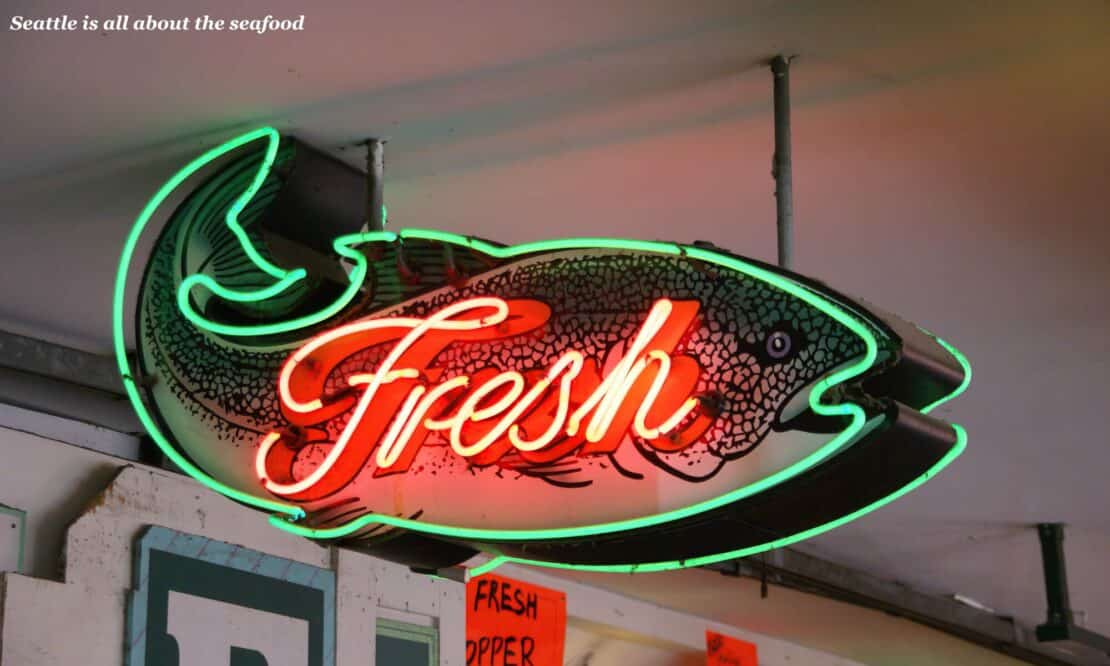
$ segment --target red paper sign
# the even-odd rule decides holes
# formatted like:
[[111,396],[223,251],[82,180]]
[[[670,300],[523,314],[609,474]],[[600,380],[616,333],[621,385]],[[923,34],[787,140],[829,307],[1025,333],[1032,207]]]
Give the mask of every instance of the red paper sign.
[[748,642],[706,630],[707,650],[707,666],[758,666],[757,645]]
[[487,574],[471,580],[467,584],[466,649],[466,666],[562,666],[564,653],[566,614],[565,593],[492,574]]

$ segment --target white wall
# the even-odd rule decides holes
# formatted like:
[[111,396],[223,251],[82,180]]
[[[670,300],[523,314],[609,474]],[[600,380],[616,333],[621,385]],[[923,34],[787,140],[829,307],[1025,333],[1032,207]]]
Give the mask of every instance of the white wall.
[[[0,427],[0,503],[27,511],[24,573],[6,572],[0,579],[0,663],[4,666],[116,666],[123,663],[126,599],[132,584],[132,544],[147,525],[158,525],[231,543],[296,561],[337,571],[337,666],[373,666],[375,622],[380,617],[439,627],[441,666],[464,666],[465,588],[458,582],[416,574],[404,567],[345,549],[327,548],[271,528],[261,513],[237,505],[183,476],[139,465],[27,433]],[[576,666],[681,666],[702,659],[706,628],[756,642],[763,665],[849,666],[854,663],[782,641],[522,567],[505,566],[498,573],[566,591],[568,608],[567,663]]]
[[[7,666],[117,666],[123,663],[126,599],[132,584],[132,546],[144,527],[154,524],[227,542],[337,572],[337,666],[373,664],[375,621],[379,615],[439,627],[442,666],[463,666],[464,588],[460,584],[411,573],[407,568],[352,552],[326,548],[269,527],[265,515],[245,509],[207,490],[186,477],[116,459],[21,432],[0,428],[0,451],[5,464],[0,470],[0,502],[28,512],[27,574],[5,573],[0,631],[0,664]],[[53,566],[64,553],[64,568]]]

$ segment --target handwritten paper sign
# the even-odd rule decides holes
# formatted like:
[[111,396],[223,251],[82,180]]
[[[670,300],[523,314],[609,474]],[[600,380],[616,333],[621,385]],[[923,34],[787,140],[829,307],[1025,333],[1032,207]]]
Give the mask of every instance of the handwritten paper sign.
[[758,666],[757,645],[708,630],[706,634],[707,648],[707,666]]
[[490,574],[486,574],[467,582],[466,653],[466,666],[562,666],[565,640],[566,610],[565,593],[519,581]]

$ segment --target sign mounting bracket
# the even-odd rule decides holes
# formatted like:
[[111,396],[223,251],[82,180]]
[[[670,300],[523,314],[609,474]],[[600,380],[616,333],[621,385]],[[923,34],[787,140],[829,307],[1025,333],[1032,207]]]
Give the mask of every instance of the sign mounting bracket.
[[1048,609],[1046,622],[1036,628],[1036,635],[1039,642],[1071,641],[1093,648],[1110,655],[1110,637],[1095,633],[1076,625],[1070,604],[1066,572],[1066,562],[1063,549],[1064,533],[1064,525],[1060,523],[1040,523],[1038,529],[1041,547]]

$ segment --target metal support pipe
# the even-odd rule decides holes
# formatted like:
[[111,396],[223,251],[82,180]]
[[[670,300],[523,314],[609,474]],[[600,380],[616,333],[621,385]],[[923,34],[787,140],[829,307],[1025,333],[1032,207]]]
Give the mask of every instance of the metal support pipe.
[[772,174],[775,181],[778,251],[778,263],[780,267],[791,268],[793,261],[793,229],[792,172],[789,79],[789,68],[791,59],[780,54],[771,60],[770,65],[773,77],[774,125],[775,148],[773,157]]
[[366,221],[369,231],[382,231],[385,226],[384,201],[384,141],[377,139],[368,139],[366,157],[367,163],[367,202]]
[[1074,620],[1070,604],[1063,546],[1064,536],[1063,523],[1045,523],[1038,525],[1042,556],[1048,610],[1047,623],[1051,625],[1071,624]]
[[1110,636],[1101,635],[1074,624],[1074,614],[1070,606],[1064,549],[1064,525],[1060,523],[1043,523],[1038,525],[1042,556],[1048,609],[1046,622],[1036,628],[1037,640],[1046,643],[1066,641],[1070,650],[1089,650],[1100,654],[1085,659],[1082,663],[1104,663],[1110,652]]

